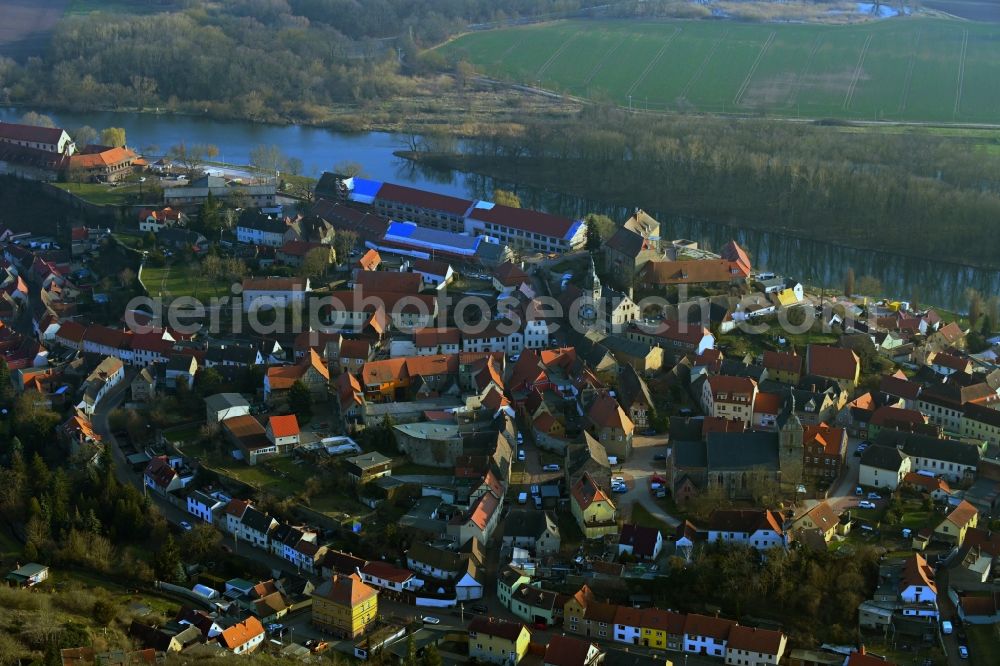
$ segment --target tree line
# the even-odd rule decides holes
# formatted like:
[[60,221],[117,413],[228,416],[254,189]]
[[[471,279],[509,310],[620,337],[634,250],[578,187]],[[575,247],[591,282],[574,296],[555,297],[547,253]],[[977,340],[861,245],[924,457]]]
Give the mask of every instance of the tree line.
[[418,65],[419,48],[437,43],[474,23],[571,10],[600,2],[583,0],[224,0],[214,3],[178,2],[157,13],[149,13],[149,2],[135,2],[136,14],[117,4],[114,11],[67,15],[58,23],[45,53],[22,64],[0,57],[0,103],[88,108],[154,108],[260,120],[316,121],[327,117],[326,105],[378,100],[412,90],[413,81],[402,75],[405,67]]
[[434,155],[435,164],[462,168],[510,182],[530,182],[533,186],[601,201],[741,224],[841,244],[989,267],[999,267],[1000,236],[993,232],[1000,217],[1000,156],[987,145],[991,140],[978,138],[962,139],[921,132],[887,133],[849,127],[790,123],[759,119],[635,115],[609,107],[587,107],[573,120],[530,119],[519,129],[501,128],[465,142],[463,155]]

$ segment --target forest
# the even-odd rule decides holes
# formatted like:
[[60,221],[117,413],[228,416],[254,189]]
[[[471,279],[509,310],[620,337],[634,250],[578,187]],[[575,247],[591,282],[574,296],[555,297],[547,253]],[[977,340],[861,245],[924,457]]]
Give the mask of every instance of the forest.
[[328,104],[357,104],[412,92],[414,81],[406,76],[418,67],[418,49],[441,41],[473,23],[556,12],[565,13],[596,2],[584,0],[252,0],[224,0],[214,3],[132,0],[133,14],[122,10],[123,3],[116,3],[115,11],[67,15],[57,24],[47,52],[22,64],[0,57],[0,103],[83,109],[108,108],[196,112],[261,121],[316,122],[326,117]]
[[610,203],[696,216],[851,246],[997,268],[1000,237],[986,232],[1000,217],[1000,154],[993,150],[992,139],[965,139],[917,131],[887,132],[827,123],[784,123],[764,120],[630,114],[614,108],[592,106],[571,121],[527,120],[521,132],[505,127],[464,143],[463,155],[452,153],[454,142],[446,137],[424,139],[412,155],[434,165],[477,172],[506,182],[521,183]]

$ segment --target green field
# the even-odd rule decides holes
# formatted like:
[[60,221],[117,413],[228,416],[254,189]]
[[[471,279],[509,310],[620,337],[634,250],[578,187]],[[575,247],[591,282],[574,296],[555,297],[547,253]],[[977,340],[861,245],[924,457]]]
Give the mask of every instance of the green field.
[[177,263],[158,268],[146,266],[142,270],[142,281],[151,297],[175,298],[183,296],[190,296],[207,304],[212,297],[227,296],[231,294],[230,289],[232,282],[224,279],[214,279],[204,274],[199,263],[195,261],[189,264]]
[[940,19],[907,18],[847,25],[742,23],[731,21],[567,21],[470,33],[437,47],[446,57],[466,59],[486,75],[583,97],[647,110],[767,114],[788,117],[980,123],[1000,123],[1000,24],[964,22]]

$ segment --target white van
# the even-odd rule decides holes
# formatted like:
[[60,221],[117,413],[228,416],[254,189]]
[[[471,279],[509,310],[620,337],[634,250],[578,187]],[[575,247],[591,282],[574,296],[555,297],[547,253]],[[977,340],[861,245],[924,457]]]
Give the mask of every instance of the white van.
[[521,504],[526,504],[527,502],[528,497],[528,493],[526,492],[521,492],[518,496],[518,503]]
[[952,634],[953,630],[953,626],[950,621],[944,620],[941,624],[942,628],[942,632],[946,635]]

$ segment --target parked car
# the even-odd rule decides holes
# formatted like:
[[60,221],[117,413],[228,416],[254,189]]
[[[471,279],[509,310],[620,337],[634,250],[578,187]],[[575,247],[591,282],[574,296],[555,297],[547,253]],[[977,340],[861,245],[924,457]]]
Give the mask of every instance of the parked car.
[[950,621],[944,620],[946,621],[942,621],[942,632],[946,635],[950,635],[953,631],[953,626]]
[[180,528],[186,531],[190,531],[194,528],[193,527],[189,522],[185,521],[180,521],[179,524]]
[[866,497],[870,500],[880,500],[883,498],[879,494],[874,492],[870,492]]
[[284,625],[279,623],[271,623],[266,626],[267,631],[272,634],[278,634],[284,629]]
[[540,490],[538,485],[533,483],[530,487],[530,493],[534,496],[536,496],[540,494]]
[[961,659],[969,659],[969,652],[967,646],[961,644],[958,649],[959,655]]
[[611,477],[612,484],[617,483],[624,484],[625,482],[624,477],[619,475]]
[[441,623],[439,618],[432,616],[425,616],[421,618],[423,623],[428,624],[436,625]]
[[543,471],[550,472],[556,471],[560,471],[560,465],[556,464],[548,464],[543,466]]
[[519,449],[518,452],[517,457],[518,461],[522,462],[526,460],[526,454],[524,450],[525,449]]
[[310,639],[305,642],[304,646],[309,649],[312,653],[317,654],[323,652],[328,649],[329,645],[326,641],[319,640],[315,639]]
[[874,509],[877,507],[872,501],[863,500],[858,503],[858,507],[862,509]]
[[856,496],[861,496],[865,493],[864,492],[861,486],[856,486],[855,493]]

